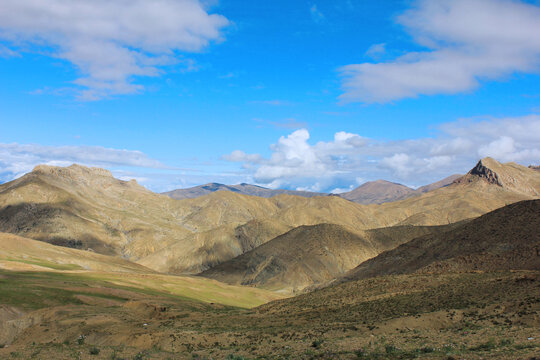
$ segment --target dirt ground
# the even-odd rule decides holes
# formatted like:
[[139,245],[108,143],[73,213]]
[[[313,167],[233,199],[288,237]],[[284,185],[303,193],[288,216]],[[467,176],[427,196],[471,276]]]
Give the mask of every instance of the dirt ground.
[[[116,289],[113,284],[84,284],[74,288],[70,282],[50,284],[56,288],[56,298],[50,297],[36,309],[21,309],[14,305],[4,305],[0,311],[4,332],[4,342],[0,351],[0,359],[359,359],[532,359],[540,354],[540,272],[505,272],[501,273],[474,273],[447,275],[413,275],[389,276],[347,283],[289,299],[279,300],[249,310],[216,304],[199,302],[162,294],[126,288]],[[11,274],[4,272],[0,281],[8,281]],[[17,281],[22,285],[25,279],[18,276]],[[6,336],[6,326],[13,336]],[[43,292],[42,299],[50,295]]]

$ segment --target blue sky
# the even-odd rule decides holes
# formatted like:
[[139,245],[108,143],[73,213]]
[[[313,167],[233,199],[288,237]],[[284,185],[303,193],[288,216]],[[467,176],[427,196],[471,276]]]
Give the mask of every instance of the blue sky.
[[199,1],[195,0],[121,1],[68,2],[57,0],[3,0],[0,4],[0,183],[21,175],[39,163],[68,165],[74,162],[109,168],[118,178],[135,178],[155,192],[213,181],[226,183],[253,182],[264,186],[323,191],[343,191],[381,177],[415,187],[457,172],[466,172],[482,156],[492,156],[501,161],[515,161],[527,165],[540,160],[540,6],[537,1],[483,0],[402,1]]

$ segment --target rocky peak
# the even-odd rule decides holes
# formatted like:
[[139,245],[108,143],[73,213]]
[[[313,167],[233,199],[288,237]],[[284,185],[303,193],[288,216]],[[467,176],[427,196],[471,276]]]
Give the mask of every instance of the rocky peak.
[[473,169],[472,169],[464,176],[454,181],[454,183],[465,184],[480,180],[506,189],[511,191],[529,196],[539,196],[540,186],[540,177],[537,171],[531,168],[526,167],[513,162],[509,162],[503,164],[491,158],[487,157],[480,160]]
[[495,165],[500,165],[496,160],[489,158],[484,158],[479,161],[474,168],[469,171],[469,174],[477,176],[484,179],[489,183],[498,185],[499,186],[504,186],[499,176],[492,168],[497,166]]

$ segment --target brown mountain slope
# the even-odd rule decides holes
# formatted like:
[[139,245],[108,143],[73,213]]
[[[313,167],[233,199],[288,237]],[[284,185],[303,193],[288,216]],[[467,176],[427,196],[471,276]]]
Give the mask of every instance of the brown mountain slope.
[[414,191],[414,195],[418,195],[431,191],[447,186],[453,183],[454,181],[463,176],[464,175],[458,174],[454,174],[436,182],[423,186],[420,187]]
[[496,164],[492,165],[514,182],[510,186],[494,184],[478,174],[468,174],[464,180],[410,199],[379,205],[361,205],[333,196],[307,198],[282,194],[268,199],[220,191],[196,199],[176,200],[150,192],[136,183],[116,180],[107,171],[74,165],[66,168],[40,166],[30,173],[12,182],[0,185],[0,231],[18,234],[30,238],[83,249],[90,248],[100,253],[121,256],[159,271],[179,273],[198,273],[250,250],[298,226],[332,223],[344,226],[353,232],[398,225],[441,225],[479,216],[489,211],[520,200],[538,198],[534,191],[540,190],[540,172],[513,164]]
[[509,205],[484,215],[465,224],[460,225],[450,231],[423,236],[406,243],[392,250],[387,251],[361,264],[343,277],[345,280],[358,279],[391,274],[407,274],[415,272],[436,272],[441,273],[480,270],[489,271],[512,270],[540,270],[540,200],[530,200]]
[[199,244],[191,242],[190,237],[195,233],[217,228],[226,224],[233,227],[241,225],[253,219],[265,217],[277,210],[276,205],[263,199],[254,202],[248,197],[224,193],[208,198],[199,199],[196,203],[189,200],[181,202],[151,192],[132,181],[128,182],[115,179],[105,170],[74,165],[66,168],[39,166],[32,172],[12,182],[0,185],[0,230],[55,244],[82,249],[91,248],[99,253],[124,256],[132,260],[139,260],[161,249],[184,240],[184,251],[188,252],[192,248],[199,249]]
[[309,226],[301,226],[275,238],[252,250],[203,272],[199,275],[235,285],[248,285],[287,292],[296,292],[301,291],[307,287],[329,281],[351,269],[361,262],[411,239],[428,233],[437,232],[451,225],[440,227],[425,227],[403,226],[363,231],[355,233],[342,226],[331,224],[320,224]]
[[246,195],[257,196],[267,198],[283,194],[293,195],[306,197],[323,196],[327,194],[304,191],[298,191],[279,189],[271,189],[259,186],[244,183],[235,185],[227,185],[216,183],[210,183],[202,185],[183,189],[178,189],[162,193],[163,194],[178,200],[195,198],[209,194],[218,191],[229,191],[240,194]]

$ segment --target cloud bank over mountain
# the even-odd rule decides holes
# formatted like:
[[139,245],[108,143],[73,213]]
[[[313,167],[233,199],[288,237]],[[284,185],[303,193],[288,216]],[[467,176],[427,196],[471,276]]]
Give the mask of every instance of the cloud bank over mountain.
[[35,144],[4,144],[0,143],[0,182],[11,180],[24,174],[32,170],[35,165],[44,164],[58,166],[66,166],[76,163],[93,166],[112,167],[128,167],[162,169],[167,169],[167,166],[139,151],[106,148],[98,146],[47,146]]
[[514,161],[523,165],[538,164],[540,157],[540,114],[513,118],[485,119],[464,119],[440,125],[437,136],[393,141],[372,139],[348,132],[337,132],[331,141],[310,142],[310,132],[306,129],[299,129],[279,138],[277,142],[270,145],[270,156],[250,153],[240,149],[222,156],[220,162],[188,168],[172,167],[139,151],[107,148],[96,146],[46,146],[34,144],[0,144],[0,182],[8,181],[30,171],[35,165],[42,164],[65,166],[75,163],[108,168],[118,177],[124,179],[134,178],[154,191],[165,191],[213,182],[232,184],[244,182],[270,187],[322,192],[341,192],[348,191],[366,181],[384,179],[412,186],[422,186],[452,174],[466,172],[481,158],[489,156],[503,162]]
[[251,174],[256,182],[272,187],[289,187],[317,191],[326,190],[333,186],[359,183],[380,178],[397,181],[416,186],[428,183],[453,173],[465,172],[480,158],[490,156],[504,162],[515,161],[526,165],[537,162],[540,157],[540,116],[535,115],[513,118],[487,119],[479,121],[474,119],[465,119],[441,125],[438,136],[434,137],[392,141],[382,141],[344,132],[335,133],[333,141],[309,143],[310,133],[305,129],[297,130],[287,136],[283,136],[274,144],[270,146],[272,156],[265,158],[258,154],[247,154],[240,150],[224,156],[225,160],[243,163],[245,171]]

